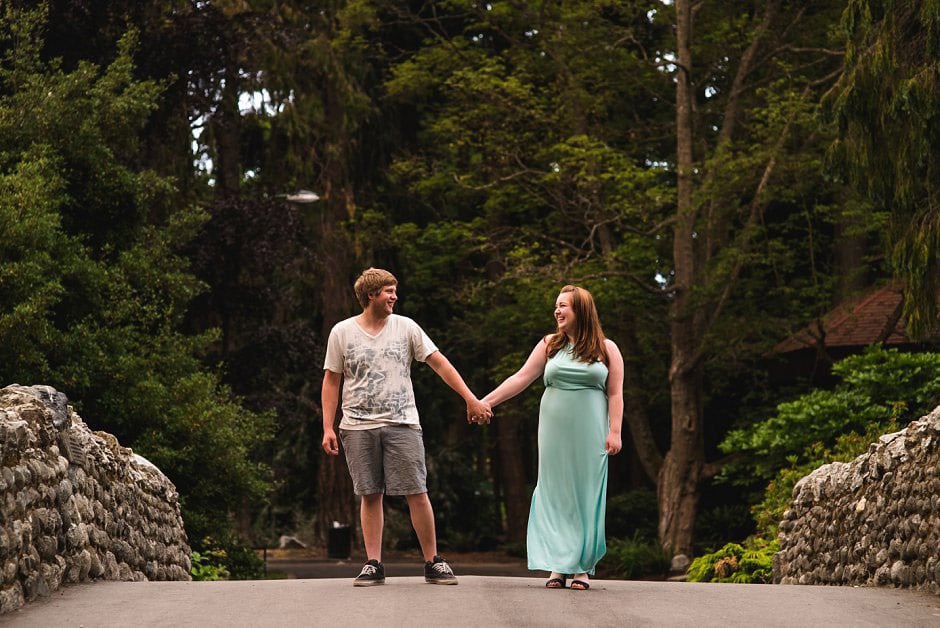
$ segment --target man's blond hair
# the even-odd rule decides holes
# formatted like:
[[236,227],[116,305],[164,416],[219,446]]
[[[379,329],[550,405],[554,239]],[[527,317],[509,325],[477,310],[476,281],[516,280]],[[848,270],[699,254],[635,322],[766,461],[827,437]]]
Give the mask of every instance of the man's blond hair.
[[362,272],[354,284],[354,289],[357,299],[364,310],[369,305],[369,297],[378,294],[385,286],[397,286],[397,280],[393,274],[383,269],[370,267]]

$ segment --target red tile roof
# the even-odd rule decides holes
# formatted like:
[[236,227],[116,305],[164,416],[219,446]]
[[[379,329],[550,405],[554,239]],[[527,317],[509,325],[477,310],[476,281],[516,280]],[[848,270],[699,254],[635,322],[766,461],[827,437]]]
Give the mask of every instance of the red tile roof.
[[[837,306],[823,317],[821,321],[816,321],[795,334],[777,344],[771,353],[783,353],[817,346],[821,337],[826,347],[849,346],[866,346],[883,338],[891,321],[897,318],[897,311],[901,302],[901,291],[896,285],[888,285],[865,294],[856,299]],[[912,342],[905,334],[903,323],[898,319],[890,333],[884,341],[887,344],[904,344]]]

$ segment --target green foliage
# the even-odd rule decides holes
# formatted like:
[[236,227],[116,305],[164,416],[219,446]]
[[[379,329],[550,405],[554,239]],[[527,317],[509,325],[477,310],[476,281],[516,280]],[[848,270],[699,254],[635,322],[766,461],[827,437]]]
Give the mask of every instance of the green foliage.
[[597,569],[606,577],[618,579],[658,579],[664,577],[668,573],[671,563],[671,553],[665,550],[657,540],[648,538],[638,533],[631,537],[609,539],[607,547],[607,554],[598,564]]
[[230,574],[223,564],[226,557],[224,550],[208,550],[205,554],[194,550],[191,555],[191,568],[190,573],[194,581],[210,581],[227,580],[230,578]]
[[443,448],[428,455],[429,490],[434,496],[433,504],[439,543],[442,547],[459,551],[492,550],[498,545],[499,533],[499,518],[493,493],[493,484],[491,478],[471,472],[473,461],[462,448]]
[[606,530],[608,541],[608,552],[596,568],[606,577],[624,579],[661,578],[668,572],[671,562],[671,554],[662,548],[662,544],[657,540],[657,526],[658,518],[656,494],[649,490],[632,490],[609,498],[607,503]]
[[262,579],[264,571],[264,562],[255,551],[246,546],[245,542],[224,531],[224,537],[206,537],[193,546],[191,574],[194,580],[239,580]]
[[251,460],[254,450],[269,436],[269,417],[246,411],[221,382],[217,371],[206,369],[200,359],[216,333],[190,334],[182,330],[189,302],[205,288],[191,273],[182,251],[206,220],[206,214],[183,203],[170,180],[142,167],[140,136],[164,89],[157,82],[136,80],[133,59],[137,37],[132,30],[120,42],[109,65],[103,69],[84,60],[68,73],[55,61],[45,63],[38,57],[45,12],[17,12],[5,3],[0,33],[17,33],[15,39],[5,39],[0,76],[0,381],[50,384],[63,391],[93,428],[108,431],[159,466],[177,486],[190,538],[227,532],[232,514],[247,500],[262,500],[267,488],[265,467]]
[[849,0],[843,15],[842,32],[846,48],[844,74],[826,102],[839,127],[839,137],[830,150],[832,159],[860,189],[866,190],[876,205],[887,208],[891,214],[888,242],[893,270],[905,283],[905,301],[902,313],[908,333],[922,339],[936,329],[936,298],[940,265],[940,214],[935,200],[940,189],[940,162],[940,77],[936,69],[940,40],[940,2],[928,0],[900,3],[889,0]]
[[776,415],[749,427],[732,431],[720,445],[724,452],[743,454],[748,457],[751,471],[765,478],[788,463],[793,455],[799,463],[807,459],[803,452],[809,452],[816,443],[831,447],[838,438],[849,432],[859,433],[873,423],[910,420],[932,409],[940,400],[940,353],[903,353],[873,345],[862,354],[846,358],[833,366],[833,373],[843,380],[834,390],[815,390],[793,401],[778,405]]
[[695,553],[714,551],[730,540],[743,539],[754,532],[754,522],[752,517],[751,508],[748,503],[722,503],[713,505],[703,496],[703,506],[696,516],[694,534],[694,549]]
[[[848,462],[862,454],[883,435],[899,430],[899,426],[892,417],[885,421],[871,423],[859,432],[851,431],[836,437],[834,445],[830,448],[815,442],[803,453],[802,457],[792,456],[788,458],[788,465],[778,470],[775,476],[768,482],[761,501],[754,505],[751,510],[760,532],[765,535],[775,535],[784,512],[790,506],[794,486],[802,478],[824,464],[832,462]],[[800,459],[806,460],[801,464]]]
[[650,490],[633,490],[610,497],[607,502],[606,523],[606,531],[609,538],[632,538],[637,536],[647,539],[655,539],[657,534],[658,518],[658,511],[657,500],[655,492]]
[[725,478],[741,484],[750,484],[755,480],[768,482],[763,499],[751,509],[763,534],[772,535],[790,500],[793,487],[799,479],[823,464],[834,461],[849,461],[861,454],[882,435],[897,430],[898,425],[923,415],[940,403],[940,353],[903,353],[873,345],[861,354],[846,358],[833,366],[833,372],[843,380],[832,390],[814,390],[793,401],[778,405],[775,416],[748,427],[732,430],[721,444],[722,451],[738,454],[739,460],[724,471]]
[[743,544],[729,543],[716,552],[698,557],[693,560],[687,572],[687,579],[691,582],[752,583],[773,583],[773,555],[780,549],[778,540],[769,541],[760,537],[751,537]]

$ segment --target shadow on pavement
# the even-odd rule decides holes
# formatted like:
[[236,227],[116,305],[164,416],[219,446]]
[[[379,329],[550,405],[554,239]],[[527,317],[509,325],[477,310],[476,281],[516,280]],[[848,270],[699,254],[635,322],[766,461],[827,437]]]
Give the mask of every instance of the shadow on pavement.
[[[355,578],[365,560],[364,556],[355,555],[348,559],[330,558],[323,553],[307,550],[268,550],[259,553],[265,561],[268,577],[281,577],[301,579],[314,578]],[[490,553],[442,553],[458,576],[464,575],[543,578],[547,576],[546,572],[528,570],[525,559],[494,552]],[[423,576],[423,558],[418,550],[410,553],[397,552],[383,557],[387,577]]]

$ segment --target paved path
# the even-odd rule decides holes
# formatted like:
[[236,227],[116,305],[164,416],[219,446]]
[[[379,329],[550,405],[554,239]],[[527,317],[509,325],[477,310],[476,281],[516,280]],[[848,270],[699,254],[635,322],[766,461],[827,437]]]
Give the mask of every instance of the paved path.
[[544,590],[542,578],[462,576],[458,586],[431,586],[416,576],[388,578],[387,585],[355,589],[349,579],[302,579],[223,582],[164,582],[142,583],[104,582],[69,586],[14,613],[0,616],[0,626],[21,628],[76,627],[94,628],[129,627],[184,627],[403,626],[441,626],[446,628],[508,626],[722,627],[876,627],[935,628],[940,625],[940,596],[903,590],[871,588],[709,584],[626,581],[595,581],[590,591]]
[[[280,572],[290,578],[306,579],[311,578],[353,578],[359,573],[365,558],[345,559],[307,558],[283,558],[269,558],[266,562],[266,568],[271,575]],[[548,578],[548,572],[535,572],[528,570],[524,559],[476,560],[468,562],[459,555],[452,560],[447,557],[458,576],[463,575],[529,577],[538,576],[542,573]],[[423,560],[418,554],[411,556],[385,557],[384,562],[386,575],[391,577],[408,576],[422,576],[424,569]]]

